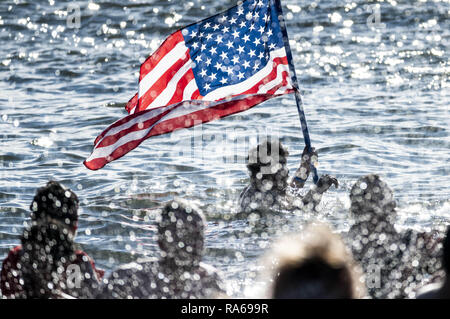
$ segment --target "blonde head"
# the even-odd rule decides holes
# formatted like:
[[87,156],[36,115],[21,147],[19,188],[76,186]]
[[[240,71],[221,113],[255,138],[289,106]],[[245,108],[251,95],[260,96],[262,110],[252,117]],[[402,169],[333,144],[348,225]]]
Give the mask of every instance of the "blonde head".
[[299,234],[286,236],[274,244],[272,251],[267,258],[269,275],[272,280],[268,294],[269,298],[361,298],[366,293],[361,280],[362,273],[354,261],[349,251],[345,246],[340,236],[333,233],[326,224],[310,224]]

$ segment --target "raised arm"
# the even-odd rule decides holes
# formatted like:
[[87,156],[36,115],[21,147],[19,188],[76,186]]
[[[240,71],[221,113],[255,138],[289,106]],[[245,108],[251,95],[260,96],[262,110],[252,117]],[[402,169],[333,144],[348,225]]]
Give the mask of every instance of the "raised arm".
[[303,188],[310,173],[311,169],[311,164],[316,163],[318,159],[318,155],[314,148],[311,149],[309,153],[307,147],[305,147],[302,154],[300,166],[295,173],[290,186],[295,190]]

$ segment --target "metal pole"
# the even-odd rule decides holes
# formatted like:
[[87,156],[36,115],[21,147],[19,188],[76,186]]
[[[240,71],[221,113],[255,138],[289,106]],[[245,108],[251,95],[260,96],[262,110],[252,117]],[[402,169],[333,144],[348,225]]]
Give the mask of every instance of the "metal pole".
[[[295,93],[296,102],[298,111],[305,144],[309,152],[311,149],[311,143],[309,133],[305,116],[303,108],[303,104],[301,95],[299,89],[298,80],[296,74],[291,51],[289,44],[289,41],[283,13],[281,4],[280,0],[274,0],[278,11],[280,13],[279,18],[281,31],[283,36],[284,46],[286,50],[287,58],[288,61]],[[314,183],[318,183],[318,175],[316,167],[312,164],[311,167],[313,174],[313,179]]]

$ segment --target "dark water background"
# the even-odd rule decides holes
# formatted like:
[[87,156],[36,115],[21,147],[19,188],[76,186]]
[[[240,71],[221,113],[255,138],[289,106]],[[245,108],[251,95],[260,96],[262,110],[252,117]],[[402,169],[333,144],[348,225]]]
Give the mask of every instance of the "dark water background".
[[[424,230],[450,223],[450,158],[449,65],[450,5],[448,1],[303,1],[284,0],[283,4],[298,75],[304,95],[305,109],[313,144],[318,149],[320,158],[319,173],[335,174],[341,182],[341,189],[326,194],[319,216],[285,214],[279,221],[255,227],[247,221],[233,218],[237,196],[248,181],[244,161],[249,146],[255,145],[258,136],[270,134],[279,136],[290,150],[289,167],[292,173],[296,169],[303,144],[294,98],[287,96],[269,101],[246,112],[198,127],[150,139],[130,154],[98,171],[88,171],[81,163],[91,152],[94,138],[111,123],[125,115],[124,104],[136,91],[139,65],[169,34],[182,26],[236,5],[236,0],[208,1],[56,1],[2,0],[0,4],[0,257],[4,257],[10,247],[19,243],[19,236],[29,215],[29,205],[36,189],[54,178],[75,190],[81,200],[80,225],[77,241],[106,271],[145,254],[155,255],[158,251],[155,239],[154,209],[177,195],[198,202],[208,218],[206,261],[221,269],[227,281],[229,293],[235,296],[250,295],[259,266],[257,261],[276,236],[301,228],[311,218],[328,221],[339,231],[346,230],[351,220],[347,214],[349,189],[358,176],[371,172],[380,173],[394,190],[400,210],[397,226]],[[80,25],[74,16],[79,11]]]

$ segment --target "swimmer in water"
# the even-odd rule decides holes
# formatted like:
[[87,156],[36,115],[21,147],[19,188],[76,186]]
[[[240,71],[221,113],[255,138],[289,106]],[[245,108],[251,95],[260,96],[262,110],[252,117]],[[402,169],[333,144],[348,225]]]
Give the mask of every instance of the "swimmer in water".
[[171,299],[212,298],[224,294],[222,281],[215,268],[201,262],[203,256],[205,220],[201,211],[183,200],[177,199],[167,204],[162,210],[158,223],[158,244],[161,250],[161,256],[159,260],[154,258],[143,259],[121,267],[113,272],[107,280],[99,298],[114,299],[155,299],[166,298]]
[[314,211],[321,200],[322,194],[328,190],[330,186],[334,184],[337,189],[338,183],[337,178],[327,175],[321,176],[317,184],[313,186],[309,192],[303,197],[299,194],[299,190],[303,188],[311,170],[311,163],[317,161],[318,154],[313,147],[309,153],[306,147],[303,152],[300,166],[296,172],[294,177],[289,184],[289,178],[287,164],[288,151],[281,143],[279,139],[271,137],[264,141],[256,147],[249,151],[248,162],[247,166],[250,177],[250,185],[245,188],[242,192],[239,199],[239,212],[249,213],[253,211],[289,210],[298,209]]
[[369,295],[373,298],[415,298],[415,290],[420,285],[423,278],[429,277],[439,270],[434,268],[439,264],[440,256],[438,233],[420,233],[411,229],[403,232],[397,231],[394,225],[396,217],[396,203],[391,189],[378,175],[370,174],[359,179],[353,186],[350,193],[351,206],[350,211],[354,221],[347,235],[348,245],[351,249],[354,257],[361,265],[364,271]]
[[[62,223],[67,226],[74,238],[78,224],[78,210],[79,200],[74,192],[55,181],[49,181],[45,186],[38,189],[34,198],[30,206],[32,223],[44,223],[48,221],[57,221]],[[2,294],[5,298],[16,298],[23,294],[18,263],[23,253],[23,247],[19,245],[9,251],[8,255],[3,262],[0,277],[0,287]],[[75,253],[77,257],[74,261],[75,264],[80,263],[84,260],[89,260],[95,273],[95,279],[99,281],[104,274],[103,270],[96,269],[94,262],[86,253],[81,250],[76,250]]]
[[421,289],[418,293],[418,299],[450,299],[450,225],[447,229],[446,238],[443,245],[443,256],[442,261],[444,269],[446,274],[443,282],[429,285]]

